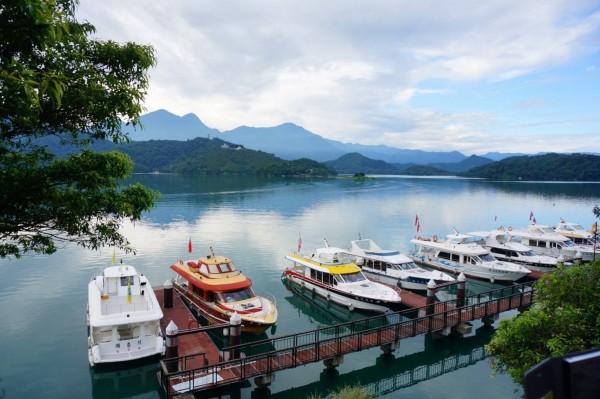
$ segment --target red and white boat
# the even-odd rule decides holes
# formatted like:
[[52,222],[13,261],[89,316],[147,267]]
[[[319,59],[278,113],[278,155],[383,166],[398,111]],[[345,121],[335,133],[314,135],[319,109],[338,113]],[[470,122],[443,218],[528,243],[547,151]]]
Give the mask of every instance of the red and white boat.
[[242,332],[260,334],[276,323],[278,315],[274,297],[269,294],[256,295],[252,289],[252,280],[240,272],[229,258],[222,256],[216,256],[211,247],[211,254],[192,261],[180,261],[170,266],[178,274],[173,281],[173,288],[181,294],[193,308],[211,324],[229,323],[231,317],[235,311],[242,318]]

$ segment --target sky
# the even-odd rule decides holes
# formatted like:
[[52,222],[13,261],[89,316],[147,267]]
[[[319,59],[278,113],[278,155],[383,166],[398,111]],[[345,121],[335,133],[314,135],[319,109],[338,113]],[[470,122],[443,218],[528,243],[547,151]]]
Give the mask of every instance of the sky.
[[147,112],[164,109],[181,116],[193,112],[208,126],[224,132],[240,126],[269,127],[291,122],[325,138],[345,142],[430,151],[459,151],[466,155],[487,153],[600,152],[600,2],[594,0],[305,0],[81,0],[76,15],[96,27],[95,39],[153,45],[158,64],[149,71],[150,85],[144,104]]

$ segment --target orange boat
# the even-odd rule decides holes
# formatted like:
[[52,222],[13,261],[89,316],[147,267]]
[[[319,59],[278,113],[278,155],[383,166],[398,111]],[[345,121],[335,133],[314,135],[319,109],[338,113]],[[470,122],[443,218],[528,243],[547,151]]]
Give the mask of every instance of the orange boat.
[[[180,261],[170,267],[178,274],[173,281],[173,287],[211,324],[229,323],[230,319],[235,311],[242,319],[242,332],[260,334],[276,323],[278,315],[274,297],[269,294],[256,295],[252,289],[252,281],[235,268],[233,263],[229,258],[222,256],[215,256],[211,247],[211,254],[196,261]],[[269,295],[269,299],[264,295]]]

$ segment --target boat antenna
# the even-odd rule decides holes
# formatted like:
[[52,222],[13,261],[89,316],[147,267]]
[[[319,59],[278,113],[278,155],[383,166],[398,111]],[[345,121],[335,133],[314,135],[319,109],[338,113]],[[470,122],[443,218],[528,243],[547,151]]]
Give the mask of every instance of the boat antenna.
[[362,239],[360,232],[358,234],[359,240],[363,240]]
[[329,248],[330,247],[328,242],[325,238],[324,240],[326,248]]
[[213,258],[215,257],[214,251],[211,245],[210,247],[210,251]]
[[458,237],[459,233],[455,227],[453,227],[454,234],[455,233]]

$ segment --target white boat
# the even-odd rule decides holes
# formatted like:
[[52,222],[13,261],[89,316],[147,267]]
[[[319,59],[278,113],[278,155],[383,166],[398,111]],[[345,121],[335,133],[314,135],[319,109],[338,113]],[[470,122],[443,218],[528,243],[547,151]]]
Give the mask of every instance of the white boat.
[[516,238],[512,239],[532,249],[535,253],[557,257],[562,256],[566,262],[571,262],[580,259],[584,262],[592,261],[594,257],[594,251],[593,247],[577,245],[571,240],[563,235],[559,234],[551,227],[547,225],[533,224],[526,228],[513,230],[510,227],[508,233],[512,236]]
[[103,268],[94,275],[88,285],[88,352],[89,362],[91,366],[102,363],[108,363],[128,361],[156,355],[162,355],[165,351],[165,344],[160,327],[160,321],[163,314],[154,292],[147,279],[143,274],[139,274],[133,266],[121,264]]
[[529,274],[530,270],[520,265],[510,262],[500,261],[493,257],[487,249],[476,243],[476,237],[466,234],[460,234],[455,230],[454,234],[448,234],[446,241],[438,241],[435,235],[431,239],[419,238],[409,241],[415,245],[415,250],[411,252],[410,256],[415,262],[456,274],[462,273],[467,277],[497,282],[513,282]]
[[584,229],[581,225],[577,223],[567,222],[561,219],[554,229],[558,233],[568,238],[572,241],[577,245],[587,246],[593,249],[596,245],[596,250],[600,249],[600,245],[598,244],[597,239],[592,232]]
[[347,307],[351,310],[358,309],[379,312],[384,312],[388,310],[400,310],[401,300],[398,288],[393,288],[367,279],[356,264],[350,260],[344,249],[326,246],[308,254],[291,253],[285,257],[293,263],[292,267],[286,269],[283,274],[283,278],[335,303]]
[[467,233],[470,235],[482,237],[478,243],[488,249],[493,256],[499,260],[520,264],[531,270],[546,272],[550,272],[560,264],[565,263],[563,258],[536,254],[528,247],[519,242],[513,241],[513,237],[504,229],[497,229],[490,231],[474,232]]
[[350,247],[347,252],[351,257],[355,257],[355,263],[360,266],[366,277],[372,280],[386,284],[392,285],[396,285],[404,289],[413,290],[426,290],[428,282],[432,280],[437,284],[442,284],[456,280],[447,274],[440,271],[433,271],[427,270],[415,264],[413,260],[396,250],[387,250],[380,248],[372,239],[351,240]]

